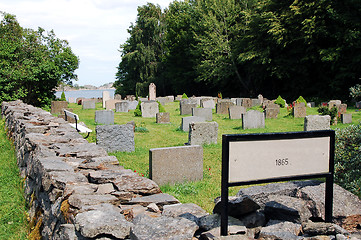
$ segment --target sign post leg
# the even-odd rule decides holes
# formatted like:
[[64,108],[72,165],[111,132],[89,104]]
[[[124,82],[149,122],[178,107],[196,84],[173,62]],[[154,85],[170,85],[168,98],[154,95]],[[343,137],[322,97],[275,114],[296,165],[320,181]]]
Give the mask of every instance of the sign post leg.
[[325,221],[328,222],[332,222],[333,208],[333,174],[330,174],[330,175],[326,177],[325,196]]

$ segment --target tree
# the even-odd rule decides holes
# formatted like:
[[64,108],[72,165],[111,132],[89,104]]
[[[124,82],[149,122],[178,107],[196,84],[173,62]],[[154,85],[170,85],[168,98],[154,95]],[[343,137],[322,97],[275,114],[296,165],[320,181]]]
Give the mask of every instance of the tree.
[[66,41],[58,39],[52,30],[46,34],[44,29],[40,28],[36,31],[31,29],[23,29],[19,24],[14,16],[9,14],[3,13],[3,19],[0,26],[0,53],[1,57],[0,64],[0,101],[6,101],[20,99],[27,103],[39,106],[49,104],[51,99],[55,99],[54,90],[61,82],[70,83],[72,79],[78,79],[74,72],[78,67],[78,58],[72,53],[71,49]]

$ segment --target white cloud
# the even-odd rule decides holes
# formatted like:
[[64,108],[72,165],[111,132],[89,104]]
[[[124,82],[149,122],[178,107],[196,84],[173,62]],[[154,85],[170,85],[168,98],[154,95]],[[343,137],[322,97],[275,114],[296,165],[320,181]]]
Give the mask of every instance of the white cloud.
[[80,59],[80,67],[76,72],[79,76],[79,81],[76,83],[80,85],[90,84],[98,86],[115,80],[116,68],[120,61],[119,46],[127,40],[128,36],[127,30],[132,22],[135,22],[137,14],[137,7],[151,2],[160,5],[162,9],[166,8],[172,0],[151,0],[147,1],[143,0],[15,0],[2,0],[0,3],[0,10],[15,15],[22,27],[35,29],[41,27],[49,31],[53,29],[58,38],[68,40],[73,51]]

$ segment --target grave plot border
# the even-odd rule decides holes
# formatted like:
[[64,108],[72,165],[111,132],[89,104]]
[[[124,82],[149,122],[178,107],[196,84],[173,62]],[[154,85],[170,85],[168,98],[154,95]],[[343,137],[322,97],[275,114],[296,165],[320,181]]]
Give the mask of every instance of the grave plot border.
[[[316,130],[318,131],[298,132],[270,133],[252,134],[228,134],[222,135],[222,166],[221,189],[221,236],[228,236],[228,194],[229,187],[267,183],[284,181],[299,180],[319,178],[326,178],[325,197],[325,218],[326,222],[331,222],[332,220],[334,171],[335,130]],[[289,140],[319,138],[321,137],[329,137],[329,161],[328,172],[324,172],[308,174],[296,174],[294,175],[271,178],[237,182],[230,182],[229,179],[230,153],[230,142],[247,141],[266,141]]]

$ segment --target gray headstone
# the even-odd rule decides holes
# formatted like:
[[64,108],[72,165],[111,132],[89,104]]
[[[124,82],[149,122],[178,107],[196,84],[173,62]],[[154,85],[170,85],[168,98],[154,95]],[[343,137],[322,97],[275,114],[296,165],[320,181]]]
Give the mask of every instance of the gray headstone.
[[238,106],[242,106],[242,98],[236,98],[236,105]]
[[126,95],[125,100],[131,101],[135,101],[135,96],[133,95]]
[[216,109],[216,113],[219,114],[229,114],[229,107],[235,105],[231,100],[221,100],[219,101],[218,101]]
[[191,115],[192,113],[192,108],[196,108],[197,107],[197,103],[193,101],[193,102],[190,100],[181,100],[180,103],[180,115]]
[[195,122],[205,122],[205,119],[201,117],[191,116],[187,117],[184,117],[182,118],[181,129],[184,131],[188,132],[189,130],[189,124]]
[[207,121],[212,121],[212,109],[210,108],[192,108],[192,116],[202,117],[203,118]]
[[252,100],[249,98],[242,98],[242,106],[247,108],[251,108],[252,106]]
[[242,118],[242,114],[245,114],[246,112],[246,108],[239,105],[234,105],[236,106],[230,106],[229,109],[229,118],[232,119],[240,119]]
[[142,117],[146,117],[155,118],[157,113],[159,112],[159,110],[158,103],[154,101],[150,101],[148,102],[142,102],[141,105]]
[[264,128],[265,126],[265,118],[264,113],[254,110],[251,110],[243,114],[242,123],[243,129],[249,129],[260,128]]
[[278,104],[270,103],[269,103],[265,109],[265,117],[268,118],[277,118],[280,111],[280,106]]
[[315,102],[308,102],[309,105],[310,103],[310,107],[313,108],[315,107]]
[[341,114],[345,114],[347,111],[347,104],[340,104],[338,110],[339,113]]
[[115,103],[120,102],[121,102],[121,100],[111,99],[109,101],[108,99],[105,103],[105,106],[106,110],[111,110],[115,109]]
[[83,99],[82,104],[82,108],[85,109],[95,109],[95,100],[85,99]]
[[120,102],[116,102],[115,105],[115,111],[118,112],[128,112],[129,110],[129,102],[127,101],[122,101]]
[[134,135],[134,131],[132,125],[128,124],[122,125],[102,125],[96,126],[96,130],[97,144],[98,145],[103,148],[108,152],[113,152],[117,151],[126,152],[132,152],[135,150]]
[[161,113],[157,113],[156,116],[156,123],[160,123],[161,124],[166,123],[170,123],[170,113],[168,112],[159,112]]
[[343,124],[347,124],[352,123],[352,114],[341,114],[341,121]]
[[330,116],[328,115],[320,116],[322,115],[309,115],[305,117],[304,122],[304,131],[322,130],[326,130],[330,129]]
[[156,85],[154,83],[150,83],[149,88],[149,99],[150,101],[154,100],[155,102],[156,98]]
[[256,98],[258,99],[251,99],[252,101],[252,107],[257,106],[263,105],[262,104],[260,100],[261,99]]
[[194,122],[189,125],[189,137],[188,144],[191,145],[216,144],[217,144],[218,130],[218,123],[216,122]]
[[306,117],[307,113],[306,115],[306,109],[307,109],[304,102],[300,102],[302,103],[296,103],[293,110],[294,112],[294,117],[297,118],[302,118]]
[[180,183],[187,181],[195,181],[203,179],[203,148],[200,146],[181,146],[179,147],[174,147],[160,148],[150,149],[149,154],[149,162],[150,178],[158,184],[161,185],[169,183],[169,184]]
[[215,103],[213,99],[209,98],[204,98],[206,99],[201,99],[201,107],[206,108],[216,109],[215,108]]
[[138,104],[138,101],[134,101],[136,100],[132,101],[127,102],[129,103],[128,108],[130,110],[135,110]]
[[115,94],[114,97],[114,99],[118,100],[122,100],[122,98],[120,94]]
[[102,107],[104,108],[107,106],[105,105],[106,101],[107,101],[111,99],[110,97],[110,93],[107,91],[103,91],[102,94]]
[[95,111],[95,123],[101,124],[110,125],[114,124],[114,112],[111,110],[99,110]]

